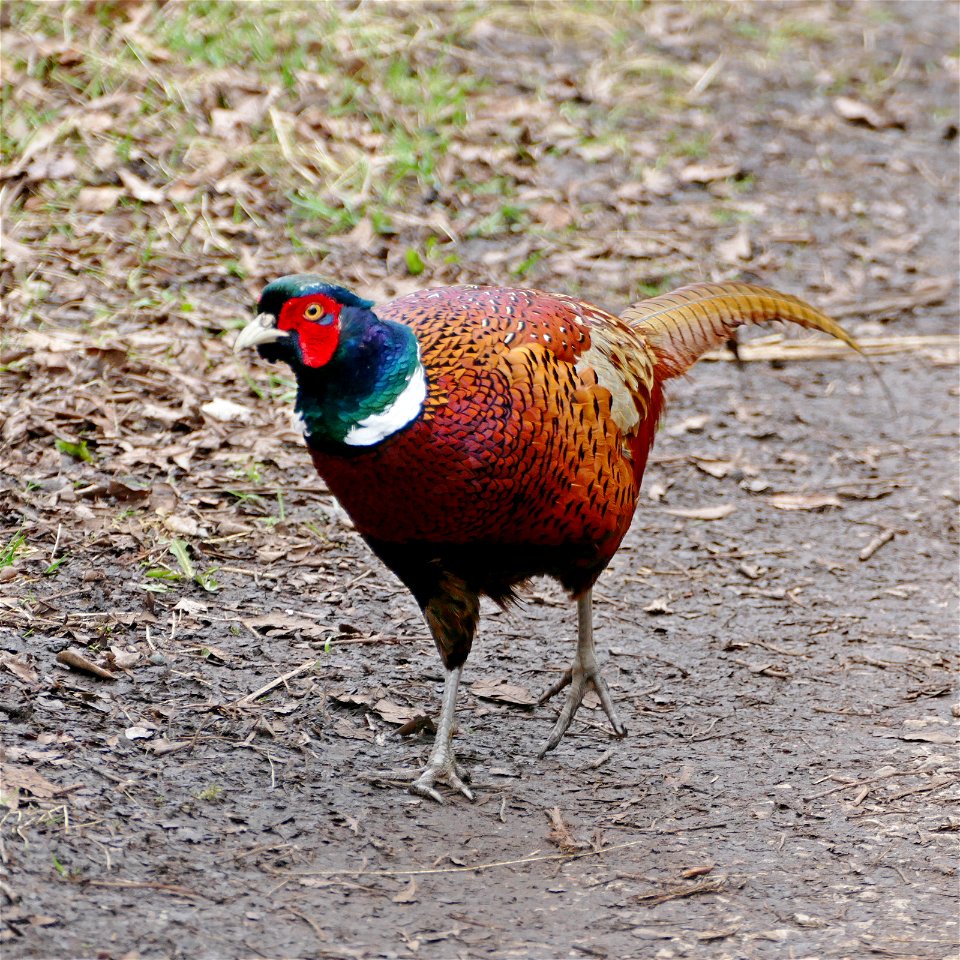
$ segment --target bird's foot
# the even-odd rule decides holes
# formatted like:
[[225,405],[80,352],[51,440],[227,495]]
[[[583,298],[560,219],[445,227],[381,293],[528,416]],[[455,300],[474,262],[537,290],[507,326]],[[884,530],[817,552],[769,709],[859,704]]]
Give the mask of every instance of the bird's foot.
[[565,733],[582,702],[587,690],[591,686],[596,690],[603,708],[617,737],[624,737],[627,733],[627,729],[621,721],[606,684],[596,663],[587,668],[576,664],[570,668],[539,698],[538,705],[542,704],[569,685],[570,689],[566,701],[548,738],[538,754],[540,758],[557,746]]
[[444,802],[440,793],[435,789],[435,785],[440,782],[463,794],[471,802],[474,798],[472,792],[467,785],[470,776],[457,762],[452,753],[447,753],[432,757],[419,776],[408,788],[410,793],[432,799],[441,804]]

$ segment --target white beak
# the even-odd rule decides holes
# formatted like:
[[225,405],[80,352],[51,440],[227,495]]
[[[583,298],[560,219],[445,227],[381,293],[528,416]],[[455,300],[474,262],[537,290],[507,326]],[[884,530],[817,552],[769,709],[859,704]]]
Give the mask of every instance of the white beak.
[[245,348],[286,338],[289,334],[276,328],[276,319],[272,314],[264,313],[256,316],[247,326],[242,329],[235,340],[233,349],[236,354]]

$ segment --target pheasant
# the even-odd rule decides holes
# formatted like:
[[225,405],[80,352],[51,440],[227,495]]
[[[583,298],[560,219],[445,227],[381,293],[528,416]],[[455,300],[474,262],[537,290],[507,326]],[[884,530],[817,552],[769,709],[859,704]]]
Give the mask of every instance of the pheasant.
[[255,319],[236,337],[235,350],[253,346],[268,360],[288,362],[297,378],[296,409],[314,465],[374,553],[404,583],[420,606],[445,668],[445,683],[435,742],[425,768],[414,778],[410,791],[443,802],[437,786],[443,783],[472,800],[467,776],[455,758],[453,736],[457,690],[479,619],[483,594],[502,606],[516,598],[515,587],[537,574],[553,576],[577,602],[578,636],[573,664],[540,700],[571,688],[540,755],[557,746],[591,685],[617,736],[626,734],[598,665],[592,633],[592,587],[617,550],[632,521],[642,477],[663,407],[665,382],[684,373],[707,350],[725,343],[737,327],[777,319],[824,331],[858,349],[855,340],[827,316],[793,296],[743,282],[697,283],[633,305],[619,317],[572,297],[527,289],[469,285],[423,290],[378,306],[317,275],[292,275],[264,287]]

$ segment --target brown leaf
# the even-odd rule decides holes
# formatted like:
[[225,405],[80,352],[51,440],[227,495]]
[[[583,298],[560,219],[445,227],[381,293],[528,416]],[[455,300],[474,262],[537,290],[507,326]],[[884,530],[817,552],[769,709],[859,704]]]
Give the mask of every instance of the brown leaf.
[[471,693],[480,698],[525,707],[531,707],[537,704],[537,699],[525,688],[500,680],[479,680],[472,684],[470,688]]
[[22,790],[42,799],[48,799],[57,795],[63,789],[57,785],[51,782],[35,771],[32,767],[15,765],[8,762],[0,767],[2,771],[0,778],[5,794],[17,790]]
[[372,708],[382,719],[389,723],[400,725],[406,724],[416,718],[418,711],[411,707],[398,704],[386,698],[377,701]]
[[77,497],[94,499],[111,498],[123,501],[137,501],[145,499],[152,494],[149,488],[136,488],[117,480],[113,479],[107,482],[95,484],[90,486],[81,488],[75,491]]
[[57,653],[56,661],[78,671],[89,673],[103,679],[115,680],[116,676],[89,660],[85,655],[75,648],[70,648]]
[[334,725],[334,730],[336,734],[346,739],[353,739],[371,742],[375,740],[375,734],[373,730],[366,727],[357,727],[354,722],[347,718],[343,718]]
[[217,421],[226,423],[235,421],[248,422],[253,416],[253,410],[245,406],[223,398],[217,397],[204,404],[200,408],[207,416]]
[[139,663],[142,658],[140,653],[135,651],[127,651],[113,644],[110,648],[110,657],[117,668],[127,670]]
[[686,433],[697,433],[702,431],[711,418],[709,414],[700,414],[689,417],[667,427],[667,433],[672,436],[680,436]]
[[957,743],[957,737],[956,733],[946,730],[933,730],[931,731],[906,731],[898,735],[898,738],[906,741],[917,742],[922,742],[945,745],[951,745]]
[[546,811],[551,827],[548,836],[549,841],[565,853],[571,853],[589,849],[590,844],[578,840],[573,836],[562,817],[559,807],[555,807]]
[[30,665],[20,660],[11,654],[4,652],[0,654],[0,662],[4,667],[24,682],[31,685],[37,684],[39,680],[39,675]]
[[274,611],[259,616],[242,619],[243,624],[255,632],[267,632],[271,635],[290,635],[300,632],[305,637],[311,639],[326,639],[324,635],[324,629],[314,621],[300,616],[286,614],[282,611]]
[[537,206],[532,211],[537,220],[552,230],[560,231],[565,229],[573,223],[574,219],[573,213],[567,205],[551,202],[547,202]]
[[709,458],[696,457],[694,460],[694,466],[703,472],[715,478],[721,479],[727,476],[734,467],[734,462],[729,460],[724,460]]

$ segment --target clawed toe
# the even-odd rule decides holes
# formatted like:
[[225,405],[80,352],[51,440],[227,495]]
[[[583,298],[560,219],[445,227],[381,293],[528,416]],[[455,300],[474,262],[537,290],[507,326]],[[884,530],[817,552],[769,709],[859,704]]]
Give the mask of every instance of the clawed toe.
[[616,736],[623,737],[628,732],[620,720],[606,684],[602,677],[596,659],[593,639],[591,590],[578,597],[578,639],[576,656],[573,664],[539,699],[540,705],[569,685],[570,691],[547,741],[537,755],[541,758],[558,745],[582,702],[589,685],[595,689]]
[[445,801],[435,787],[438,782],[444,783],[448,786],[464,795],[471,802],[474,798],[472,792],[467,785],[470,778],[468,773],[459,765],[452,756],[440,762],[431,762],[408,788],[410,793],[429,798],[441,804]]
[[557,746],[569,727],[575,714],[581,705],[587,689],[591,686],[596,690],[603,708],[617,737],[624,737],[627,733],[627,729],[620,719],[606,684],[598,668],[589,670],[570,670],[539,699],[541,704],[569,684],[570,690],[567,699],[548,738],[538,754],[539,759]]

